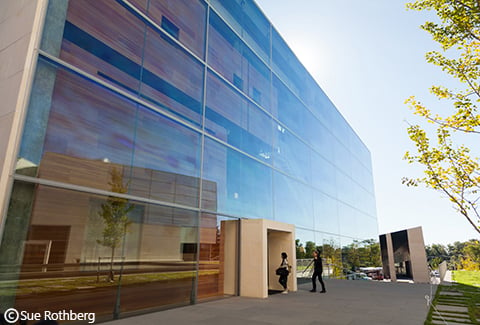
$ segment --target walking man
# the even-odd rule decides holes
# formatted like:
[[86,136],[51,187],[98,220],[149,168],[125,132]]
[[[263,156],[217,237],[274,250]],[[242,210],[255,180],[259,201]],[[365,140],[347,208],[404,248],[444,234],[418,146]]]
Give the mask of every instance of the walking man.
[[314,272],[312,276],[312,290],[309,291],[312,292],[316,292],[316,282],[317,276],[322,288],[323,289],[319,292],[321,293],[325,293],[326,292],[324,283],[322,277],[323,268],[322,259],[319,251],[315,250],[313,253],[313,258]]

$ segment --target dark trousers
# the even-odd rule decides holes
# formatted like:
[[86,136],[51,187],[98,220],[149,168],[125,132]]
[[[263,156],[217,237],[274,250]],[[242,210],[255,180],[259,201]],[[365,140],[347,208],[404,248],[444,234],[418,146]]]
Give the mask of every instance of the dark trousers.
[[320,272],[314,271],[313,275],[312,276],[312,282],[313,290],[316,290],[316,281],[317,277],[322,287],[322,291],[325,291],[325,286],[322,277],[322,273]]
[[284,289],[287,289],[287,285],[288,275],[280,275],[279,279],[279,283],[283,286]]

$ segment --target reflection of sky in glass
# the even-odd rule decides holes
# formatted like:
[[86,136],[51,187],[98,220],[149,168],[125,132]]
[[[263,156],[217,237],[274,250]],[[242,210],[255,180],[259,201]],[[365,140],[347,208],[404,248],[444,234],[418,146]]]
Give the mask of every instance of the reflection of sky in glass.
[[274,166],[293,176],[298,178],[305,182],[309,182],[311,178],[310,169],[310,157],[308,147],[289,132],[280,127],[275,133],[274,154],[273,156]]
[[306,186],[290,178],[276,172],[274,175],[274,191],[275,213],[275,220],[295,224],[295,225],[308,228],[313,230],[313,221],[312,198],[311,190]]
[[314,191],[313,194],[314,215],[315,221],[315,230],[329,233],[338,234],[339,232],[339,228],[338,209],[336,200],[318,191]]
[[[70,17],[66,24],[62,43],[63,59],[113,86],[133,94],[190,125],[203,129],[207,135],[201,162],[201,132],[174,122],[92,83],[61,70],[54,75],[56,80],[43,150],[80,158],[101,161],[199,178],[202,164],[206,187],[212,188],[203,192],[210,202],[204,208],[227,214],[255,218],[268,218],[295,224],[301,228],[315,230],[314,239],[330,233],[355,237],[370,237],[376,230],[374,193],[369,151],[300,63],[278,33],[250,0],[222,2],[215,0],[210,3],[217,10],[210,13],[208,22],[204,2],[197,2],[189,9],[179,10],[179,16],[192,14],[191,26],[200,26],[198,35],[186,34],[180,18],[169,16],[169,20],[179,31],[177,40],[203,59],[205,32],[209,29],[208,66],[195,58],[174,41],[151,26],[146,28],[143,21],[117,3],[99,3],[94,6],[116,8],[125,13],[126,26],[110,26],[102,20],[100,31],[92,31],[88,16],[78,21]],[[128,49],[110,36],[122,34],[122,39],[135,40]],[[140,9],[160,24],[155,14],[162,11],[161,4],[150,11]],[[97,18],[105,14],[100,11],[89,13]],[[131,37],[140,33],[146,37]],[[206,85],[202,84],[206,70]]]
[[229,214],[240,215],[256,218],[261,218],[272,219],[271,170],[265,166],[237,152],[211,140],[207,139],[205,143],[204,168],[204,178],[217,184],[217,193],[218,211]]

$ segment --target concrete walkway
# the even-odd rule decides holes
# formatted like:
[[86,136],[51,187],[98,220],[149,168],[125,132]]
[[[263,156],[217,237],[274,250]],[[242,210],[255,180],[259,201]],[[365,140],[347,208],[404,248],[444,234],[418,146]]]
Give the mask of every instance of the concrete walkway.
[[[313,325],[317,324],[340,325],[390,324],[407,325],[424,324],[428,310],[424,295],[430,295],[430,284],[391,283],[368,281],[330,280],[325,280],[327,290],[325,294],[308,292],[311,287],[309,283],[299,284],[297,292],[291,292],[287,295],[279,294],[272,295],[267,299],[260,299],[237,297],[227,298],[169,310],[108,322],[103,324],[116,325],[138,324],[211,325],[221,324],[234,325],[253,325],[280,324]],[[433,286],[433,295],[437,287]]]

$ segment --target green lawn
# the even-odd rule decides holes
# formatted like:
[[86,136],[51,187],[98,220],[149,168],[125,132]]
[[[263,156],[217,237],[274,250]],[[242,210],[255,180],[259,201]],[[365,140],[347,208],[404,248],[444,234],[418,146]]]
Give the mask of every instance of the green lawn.
[[456,281],[455,282],[471,286],[480,287],[480,271],[467,271],[461,270],[463,271],[453,271],[452,276],[452,280]]
[[444,322],[458,324],[480,324],[480,289],[480,271],[462,271],[452,271],[452,280],[457,283],[446,285],[439,285],[426,320],[424,325],[439,324],[443,324]]
[[[83,288],[94,288],[118,286],[119,275],[117,275],[114,282],[107,282],[104,273],[100,278],[98,283],[96,276],[84,276],[65,278],[34,279],[15,281],[0,281],[0,292],[5,295],[24,295],[44,293],[55,291],[74,291]],[[124,274],[122,277],[122,285],[129,285],[147,283],[158,281],[178,280],[195,277],[195,271],[182,271],[178,272],[145,273],[139,274]],[[218,270],[199,270],[199,276],[218,274]]]

